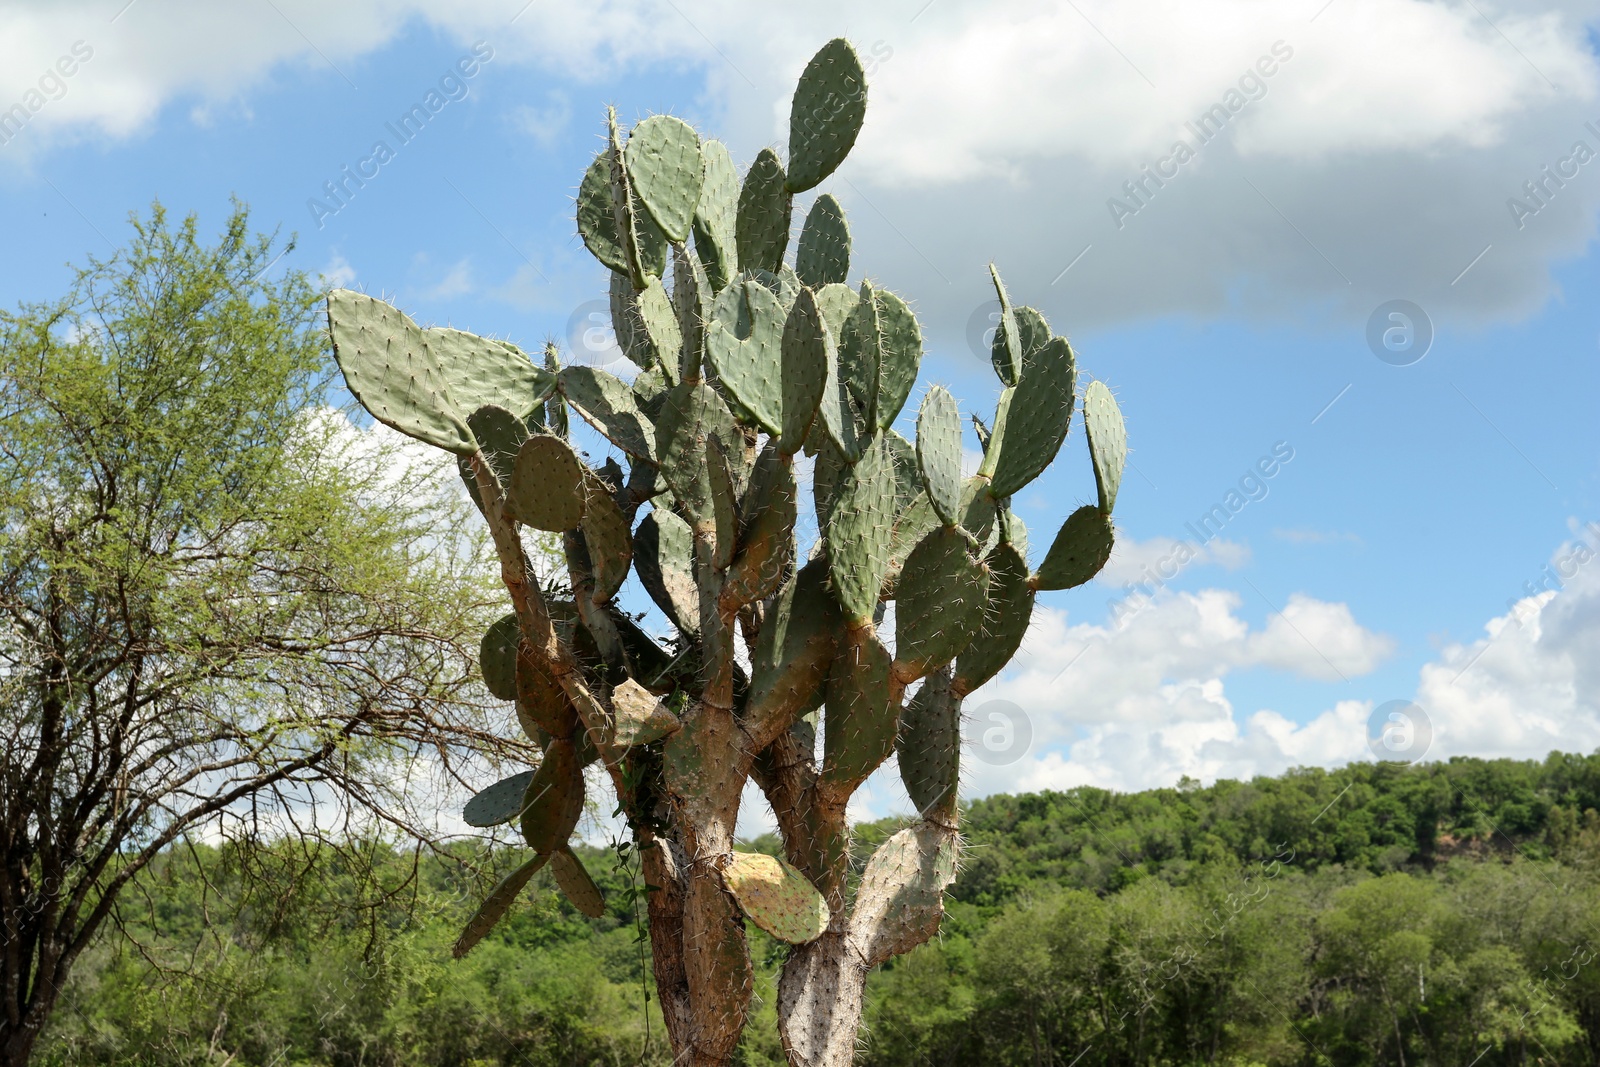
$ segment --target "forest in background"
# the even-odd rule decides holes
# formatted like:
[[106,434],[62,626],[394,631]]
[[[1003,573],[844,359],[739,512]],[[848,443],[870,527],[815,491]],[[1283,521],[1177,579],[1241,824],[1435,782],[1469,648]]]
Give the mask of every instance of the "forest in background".
[[[1125,794],[1091,788],[975,800],[962,813],[968,846],[940,937],[871,976],[863,1064],[1172,1065],[1600,1065],[1600,755],[1553,754],[1543,762],[1460,758],[1415,767],[1375,763]],[[602,919],[584,919],[540,875],[509,918],[465,960],[451,961],[448,948],[493,872],[517,862],[519,849],[485,858],[476,844],[420,855],[381,841],[360,852],[362,861],[195,846],[172,850],[122,904],[118,920],[75,973],[36,1058],[42,1064],[336,1067],[667,1064],[670,1060],[640,941],[644,889],[627,857],[596,847],[582,855],[611,905]],[[751,928],[759,1001],[740,1055],[747,1065],[781,1065],[773,1017],[776,973],[786,948]],[[897,826],[888,821],[856,827],[858,858]]]

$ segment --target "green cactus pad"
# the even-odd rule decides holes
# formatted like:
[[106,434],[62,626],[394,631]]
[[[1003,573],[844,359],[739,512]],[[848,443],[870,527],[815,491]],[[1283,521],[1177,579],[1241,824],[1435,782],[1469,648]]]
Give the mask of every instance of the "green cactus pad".
[[786,187],[792,194],[809,190],[831,175],[849,154],[863,125],[867,96],[866,76],[853,46],[842,37],[827,42],[808,63],[799,80],[791,106],[789,146],[790,170]]
[[878,308],[871,283],[863,280],[856,305],[850,313],[840,334],[837,355],[838,376],[853,401],[853,412],[859,412],[864,429],[879,427],[877,413],[882,334]]
[[1126,432],[1120,409],[1109,389],[1103,382],[1096,380],[1086,390],[1083,403],[1085,429],[1088,438],[1098,491],[1100,509],[1108,515],[1112,512],[1122,479],[1126,457]]
[[651,421],[640,412],[633,392],[628,383],[598,368],[577,365],[564,368],[559,374],[561,392],[585,420],[629,457],[654,462],[655,429]]
[[861,877],[848,935],[869,969],[930,939],[937,933],[943,913],[942,893],[957,875],[959,837],[952,828],[924,820],[896,833],[876,849]]
[[584,793],[580,763],[573,740],[556,738],[551,740],[540,765],[527,787],[523,802],[520,824],[523,836],[529,847],[540,853],[550,853],[566,844],[582,813]]
[[652,510],[639,525],[634,540],[634,568],[650,597],[674,625],[683,633],[694,634],[699,631],[699,600],[693,565],[693,534],[686,522],[673,512],[658,508]]
[[479,659],[481,672],[486,687],[492,695],[501,700],[513,700],[517,697],[516,676],[516,661],[521,634],[516,614],[507,614],[489,627],[481,641]]
[[520,419],[526,419],[552,391],[555,385],[554,377],[534,364],[525,353],[509,342],[487,338],[445,327],[434,327],[425,331],[429,347],[438,361],[453,399],[463,410],[472,411],[480,407],[492,405],[508,409]]
[[[639,314],[635,291],[627,275],[611,271],[610,276],[609,302],[612,328],[616,344],[623,355],[642,369],[647,370],[655,364],[655,354]],[[597,324],[590,329],[599,328]]]
[[739,196],[736,228],[737,240],[737,260],[742,270],[762,270],[776,274],[780,270],[789,238],[792,197],[784,188],[784,168],[771,148],[763,148],[747,171]]
[[[769,716],[787,723],[804,708],[814,707],[832,662],[842,622],[837,603],[826,587],[827,562],[819,556],[800,568],[783,586],[767,616],[752,654],[751,684],[746,706],[753,716]],[[762,724],[751,722],[752,732]]]
[[941,527],[928,534],[908,558],[896,584],[896,633],[895,672],[904,683],[919,678],[938,665],[952,660],[967,647],[983,626],[990,577],[986,567],[973,557],[971,543],[964,532],[954,527]]
[[738,273],[737,232],[738,204],[740,189],[737,173],[725,145],[715,140],[706,140],[700,145],[704,164],[704,179],[693,223],[694,245],[714,292],[721,292]]
[[531,879],[549,860],[549,855],[537,855],[504,877],[493,889],[466,926],[452,948],[452,958],[460,959],[488,934],[506,913],[517,896]]
[[471,456],[479,446],[448,386],[449,380],[426,335],[408,316],[386,303],[351,290],[335,289],[327,296],[327,310],[335,356],[350,391],[377,420],[409,436],[460,455]]
[[[603,264],[612,270],[631,277],[632,273],[625,248],[618,237],[612,199],[612,178],[608,150],[602,150],[591,163],[580,185],[577,201],[577,227],[586,247]],[[659,277],[665,272],[668,243],[666,236],[634,197],[632,217],[646,273]]]
[[666,381],[670,384],[677,384],[682,377],[681,356],[684,340],[677,311],[665,288],[657,278],[652,278],[647,285],[636,297],[641,322]]
[[742,436],[721,397],[708,385],[683,383],[670,390],[657,421],[657,455],[661,471],[678,502],[693,525],[712,524],[714,519],[706,456],[706,441],[714,435],[726,445],[742,445]]
[[529,738],[537,738],[539,731],[548,737],[571,738],[579,726],[577,713],[565,691],[539,659],[525,650],[515,660],[516,711],[519,722]]
[[992,438],[992,432],[989,426],[976,413],[972,413],[970,417],[979,440],[981,449],[986,457]]
[[819,784],[848,793],[854,790],[893,751],[897,729],[897,710],[890,698],[891,656],[878,639],[870,623],[851,627],[841,641],[828,675],[824,729],[824,762]]
[[698,259],[691,255],[684,246],[674,246],[673,302],[683,343],[679,364],[683,378],[698,376],[704,360],[705,330],[713,298],[707,277]]
[[475,410],[468,418],[468,425],[479,442],[481,450],[502,488],[508,484],[521,446],[528,436],[527,428],[519,418],[504,408],[488,405]]
[[667,391],[670,387],[666,381],[662,368],[657,365],[651,369],[640,373],[635,378],[631,387],[635,403],[641,413],[653,424],[658,415]]
[[850,624],[859,626],[872,618],[887,568],[893,532],[895,487],[893,462],[881,438],[868,447],[861,459],[845,474],[827,525],[826,540],[833,590]]
[[563,532],[577,527],[582,519],[585,500],[582,466],[569,445],[558,437],[543,434],[530,437],[520,449],[508,486],[507,507],[518,521],[532,528],[554,532]]
[[826,285],[815,291],[815,299],[822,316],[828,327],[831,336],[837,340],[841,335],[847,321],[859,301],[859,296],[855,290],[846,285],[835,283]]
[[734,281],[718,295],[711,308],[711,320],[706,328],[706,357],[722,388],[769,434],[778,435],[782,429],[783,386],[782,379],[782,349],[786,315],[777,297],[752,279]]
[[1114,531],[1108,514],[1094,506],[1086,505],[1073,512],[1060,529],[1038,571],[1029,582],[1037,590],[1069,589],[1085,583],[1097,574],[1109,558],[1114,539]]
[[931,505],[945,525],[950,526],[959,521],[962,489],[962,437],[960,417],[954,399],[942,386],[934,385],[929,388],[923,399],[917,422],[916,450],[923,481]]
[[605,914],[604,897],[582,863],[570,849],[563,848],[552,854],[549,865],[551,873],[562,893],[581,913],[590,918],[599,918]]
[[913,500],[924,491],[915,446],[893,429],[884,430],[882,435],[894,466],[896,485],[896,511],[897,515],[910,505]]
[[881,289],[874,289],[874,296],[880,333],[878,366],[877,425],[886,428],[893,424],[903,408],[916,381],[922,355],[922,341],[919,324],[909,306],[897,294]]
[[595,603],[604,603],[616,594],[626,579],[631,562],[632,540],[627,520],[613,497],[611,489],[598,475],[585,470],[584,481],[585,503],[580,525],[590,558],[595,584],[593,599]]
[[895,522],[891,544],[889,565],[885,575],[885,585],[888,592],[893,594],[908,556],[927,535],[942,525],[925,492],[919,490],[910,503],[900,510]]
[[834,340],[824,320],[815,295],[809,289],[803,289],[796,298],[785,323],[781,343],[781,446],[785,454],[792,455],[800,450],[813,430],[818,410],[823,400],[829,377],[829,368],[835,360]]
[[996,329],[992,352],[992,360],[997,374],[1004,385],[1014,387],[1022,376],[1023,346],[1014,311],[1003,283],[996,267],[991,263],[989,269],[1000,306],[1000,321]]
[[481,828],[501,825],[510,821],[521,813],[524,799],[528,785],[536,774],[536,770],[528,770],[500,780],[476,794],[466,804],[463,813],[463,819],[468,825]]
[[[564,440],[570,436],[570,422],[565,399],[558,392],[543,404],[543,416],[542,423],[544,432]],[[553,352],[547,350],[547,363],[557,374],[560,369]]]
[[998,464],[1004,439],[1008,412],[1017,389],[1011,385],[1002,388],[997,404],[993,420],[983,444],[983,455],[977,473],[985,478],[991,478]]
[[713,436],[706,440],[706,462],[715,533],[713,555],[713,568],[721,572],[731,563],[737,542],[739,507],[738,493],[729,456],[719,439]]
[[947,668],[931,673],[902,712],[896,751],[900,775],[909,797],[921,818],[942,818],[945,822],[954,814],[959,778],[961,700],[952,693],[950,673]]
[[999,542],[1012,545],[1020,556],[1025,559],[1028,553],[1029,543],[1027,527],[1009,506],[1001,509],[998,516],[999,522]]
[[960,524],[981,546],[985,554],[997,536],[997,513],[996,502],[991,494],[988,481],[984,477],[975,476],[966,480],[963,487],[959,512]]
[[[1031,360],[1052,338],[1047,320],[1035,309],[1025,306],[1016,306],[1013,310],[1020,350],[1020,367],[1019,381],[1026,376]],[[991,358],[997,368],[1005,362],[1006,355],[1003,350],[1004,338],[1002,329],[996,329],[991,347]]]
[[783,265],[776,273],[761,269],[750,269],[742,272],[742,277],[755,281],[769,289],[779,300],[787,314],[802,287],[795,272],[787,265]]
[[614,716],[614,743],[620,748],[650,744],[663,738],[681,728],[681,722],[663,702],[630,677],[613,690],[612,701]]
[[796,252],[795,271],[802,285],[817,290],[829,284],[844,283],[848,277],[851,243],[850,232],[841,206],[831,194],[823,194],[816,199],[807,215]]
[[793,558],[794,548],[793,530],[797,515],[798,494],[791,463],[770,439],[757,459],[741,509],[739,543],[739,552],[726,573],[722,595],[725,602],[740,606],[765,597],[777,588]]
[[1065,338],[1054,338],[1027,361],[1026,371],[1016,388],[1007,411],[1003,438],[999,439],[999,455],[992,478],[992,495],[999,499],[1007,498],[1027,485],[1052,462],[1066,437],[1075,400],[1076,374],[1074,355]]
[[987,603],[979,632],[960,654],[957,661],[954,685],[958,694],[970,693],[995,676],[1010,661],[1026,636],[1036,595],[1029,585],[1029,571],[1025,559],[1014,545],[1001,543],[991,551],[987,559],[990,575]]
[[742,912],[759,927],[778,940],[791,944],[803,944],[816,939],[827,929],[831,914],[823,897],[798,869],[781,859],[764,854],[733,851],[730,863],[721,871],[724,884],[737,901]]
[[[821,400],[816,421],[825,430],[826,436],[851,464],[858,461],[870,435],[849,387],[842,381],[839,372],[837,347],[829,344],[825,354],[831,357],[826,366]],[[807,451],[814,455],[821,439],[814,430],[807,443]]]
[[1026,376],[1028,364],[1052,339],[1049,325],[1042,313],[1032,307],[1020,306],[1013,309],[1022,351],[1023,376]]
[[843,478],[851,465],[826,434],[820,434],[818,447],[814,451],[814,462],[812,470],[812,493],[818,533],[825,536]]
[[670,115],[654,115],[640,122],[630,132],[624,158],[633,190],[656,223],[672,242],[687,241],[702,189],[704,164],[698,135],[687,122]]

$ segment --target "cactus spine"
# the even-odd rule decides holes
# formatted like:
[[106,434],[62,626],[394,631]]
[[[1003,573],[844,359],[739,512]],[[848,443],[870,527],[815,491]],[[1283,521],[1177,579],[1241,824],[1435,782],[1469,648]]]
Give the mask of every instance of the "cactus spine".
[[[807,66],[794,97],[789,161],[764,149],[741,181],[725,148],[674,117],[652,116],[625,133],[608,114],[607,143],[583,177],[575,213],[582,241],[611,272],[610,299],[620,348],[640,369],[631,382],[592,367],[562,367],[552,347],[539,365],[511,345],[451,330],[424,330],[388,304],[342,289],[327,297],[334,352],[353,394],[383,423],[453,453],[493,536],[512,610],[484,636],[481,666],[488,691],[515,704],[519,724],[545,752],[540,766],[492,785],[467,805],[471,825],[517,824],[533,854],[497,887],[460,936],[458,956],[483,937],[542,866],[581,910],[593,915],[605,905],[568,843],[584,801],[584,766],[600,762],[644,858],[656,983],[677,1062],[704,1066],[731,1062],[752,993],[745,920],[792,944],[779,985],[780,1032],[791,1064],[849,1064],[854,1050],[867,970],[934,935],[959,854],[957,793],[962,699],[1004,667],[1022,641],[1038,589],[1065,589],[1090,579],[1108,558],[1126,445],[1119,408],[1104,384],[1091,383],[1082,402],[1098,501],[1072,514],[1033,573],[1024,532],[1008,501],[1049,466],[1065,439],[1078,394],[1074,351],[1033,308],[1013,307],[997,270],[990,268],[1001,311],[992,359],[1003,388],[993,420],[977,424],[985,455],[977,477],[961,478],[961,417],[954,397],[936,385],[922,397],[911,443],[892,430],[913,389],[922,353],[921,332],[906,301],[864,280],[850,287],[850,235],[841,205],[825,192],[813,200],[792,264],[785,261],[795,196],[821,184],[843,161],[861,128],[867,94],[860,61],[847,41],[830,41]],[[920,816],[874,852],[852,902],[847,897],[850,795],[893,752]],[[738,802],[752,779],[772,803],[787,854],[781,862],[733,851]],[[562,534],[572,599],[550,599],[534,578],[519,532],[522,526]],[[667,648],[647,634],[614,601],[630,567],[675,632]],[[797,544],[796,454],[815,456],[816,545]],[[569,408],[627,459],[596,467],[568,440]],[[877,621],[886,600],[898,603],[893,653],[881,637]],[[748,671],[734,655],[736,632],[751,652]]]

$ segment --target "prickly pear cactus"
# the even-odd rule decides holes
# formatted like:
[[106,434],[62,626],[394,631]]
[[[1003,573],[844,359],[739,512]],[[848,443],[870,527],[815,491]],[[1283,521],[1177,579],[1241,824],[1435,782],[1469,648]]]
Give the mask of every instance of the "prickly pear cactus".
[[[420,326],[388,304],[342,289],[327,298],[334,352],[353,394],[384,423],[454,454],[493,537],[512,611],[484,636],[481,667],[488,692],[515,705],[516,720],[544,754],[538,766],[491,785],[466,806],[471,826],[515,825],[531,852],[486,900],[455,946],[458,956],[484,937],[541,867],[587,915],[605,904],[570,845],[589,782],[609,780],[645,863],[656,980],[677,1063],[729,1064],[752,996],[746,920],[792,944],[779,985],[780,1030],[791,1064],[848,1064],[855,1050],[866,971],[934,935],[960,851],[957,798],[962,700],[1003,668],[1023,641],[1037,592],[1082,585],[1106,563],[1126,447],[1120,410],[1100,381],[1080,395],[1073,349],[1033,308],[1014,307],[996,269],[989,267],[1001,313],[992,358],[1002,388],[991,420],[973,419],[984,454],[975,477],[962,477],[963,427],[957,400],[935,384],[907,411],[922,355],[921,331],[906,301],[853,273],[844,207],[826,191],[813,197],[791,259],[794,198],[826,181],[854,145],[865,114],[866,82],[855,49],[835,39],[807,65],[794,97],[789,160],[765,148],[741,179],[725,147],[672,116],[653,116],[624,132],[608,114],[605,145],[581,180],[576,215],[581,240],[610,272],[610,301],[619,347],[638,369],[626,376],[562,364],[552,345],[538,364],[509,343]],[[1052,463],[1081,405],[1097,498],[1068,517],[1034,571],[1024,529],[1008,503]],[[919,816],[876,850],[853,897],[847,893],[850,796],[893,753]],[[787,854],[781,862],[732,850],[741,795],[752,780],[771,802]],[[562,535],[571,599],[546,595],[525,556],[522,527]],[[648,634],[616,600],[630,570],[662,614],[666,638]],[[604,438],[626,462],[594,463],[581,444]],[[819,535],[802,543],[796,528],[815,513]],[[897,605],[892,635],[880,626],[886,601]],[[572,437],[569,410],[594,433]]]

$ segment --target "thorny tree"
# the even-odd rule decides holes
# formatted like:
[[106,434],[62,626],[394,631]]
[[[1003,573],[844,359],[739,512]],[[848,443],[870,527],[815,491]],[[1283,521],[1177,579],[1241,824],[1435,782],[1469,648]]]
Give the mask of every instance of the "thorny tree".
[[[423,329],[386,302],[338,289],[327,302],[335,352],[351,390],[379,420],[455,454],[491,531],[513,610],[484,637],[481,666],[490,691],[510,701],[543,754],[537,768],[494,784],[468,804],[467,821],[486,826],[517,821],[533,856],[493,891],[456,945],[464,953],[494,925],[535,871],[548,864],[568,897],[592,915],[605,904],[568,844],[584,802],[584,765],[601,762],[643,857],[655,978],[676,1061],[702,1067],[731,1063],[747,1016],[753,984],[745,920],[794,945],[783,967],[777,1008],[785,1051],[793,1065],[848,1064],[853,1056],[867,970],[933,936],[956,865],[961,700],[1002,668],[1022,642],[1037,591],[1085,583],[1107,560],[1125,449],[1121,416],[1107,386],[1093,381],[1081,399],[1099,497],[1069,517],[1035,572],[1027,564],[1025,531],[1008,502],[1056,458],[1077,405],[1075,355],[1036,310],[1013,306],[994,272],[1000,311],[992,358],[1003,389],[993,420],[975,425],[985,455],[974,478],[962,479],[962,425],[952,396],[935,385],[921,399],[914,444],[892,429],[915,385],[923,344],[909,305],[868,281],[849,288],[850,236],[839,201],[823,193],[811,205],[792,264],[786,261],[793,197],[823,182],[853,146],[866,109],[864,74],[853,47],[836,39],[811,59],[793,99],[788,166],[763,149],[740,183],[726,149],[672,116],[648,117],[623,138],[616,125],[580,185],[576,222],[586,245],[611,271],[613,328],[639,372],[631,383],[591,367],[561,367],[553,347],[540,368],[512,345],[443,328]],[[920,819],[882,844],[853,882],[846,811],[851,794],[894,751]],[[753,779],[771,802],[787,854],[784,862],[732,849],[742,790]],[[562,534],[572,599],[547,598],[530,575],[521,528]],[[674,628],[663,647],[614,601],[631,568]],[[820,538],[800,557],[796,453],[814,456],[812,483]],[[628,460],[591,465],[568,444],[569,406]],[[893,634],[879,634],[884,603],[895,602]]]
[[76,960],[97,934],[120,923],[119,900],[161,850],[199,832],[244,840],[304,834],[326,843],[385,827],[413,838],[426,828],[406,815],[403,777],[424,748],[434,757],[420,766],[448,767],[463,745],[508,746],[488,733],[472,667],[485,590],[480,541],[459,524],[459,494],[429,495],[438,469],[403,462],[413,446],[378,443],[321,403],[331,368],[311,286],[298,272],[268,282],[275,250],[269,237],[252,236],[239,204],[214,247],[197,240],[194,218],[172,228],[158,204],[122,253],[81,270],[63,300],[0,314],[0,990],[0,1064],[23,1065]]

